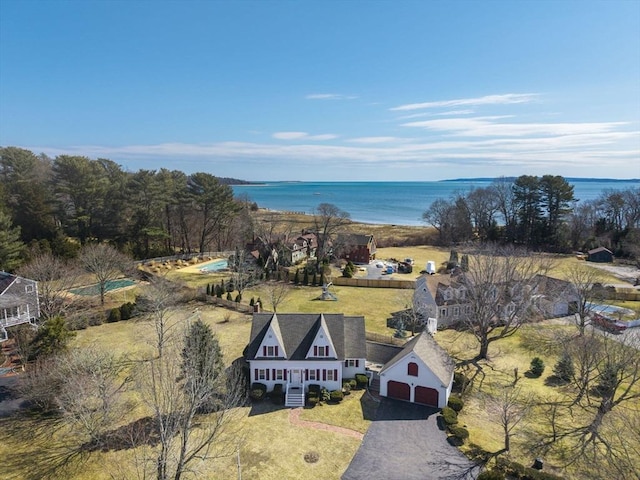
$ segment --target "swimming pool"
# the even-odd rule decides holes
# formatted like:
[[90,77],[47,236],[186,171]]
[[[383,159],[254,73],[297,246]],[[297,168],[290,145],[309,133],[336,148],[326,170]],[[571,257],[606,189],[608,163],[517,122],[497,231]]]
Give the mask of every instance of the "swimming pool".
[[[128,279],[119,279],[115,280],[107,281],[105,285],[105,292],[107,292],[134,285],[135,281]],[[71,293],[78,295],[86,296],[99,295],[100,293],[100,288],[99,284],[96,284],[87,286],[73,289],[70,290]]]
[[228,267],[228,261],[225,259],[219,259],[208,263],[204,264],[199,268],[201,272],[205,273],[209,273],[216,272],[227,269]]
[[632,311],[626,308],[616,306],[612,305],[608,305],[589,303],[588,307],[591,311],[599,313],[616,313],[621,312],[619,313],[626,314],[633,313]]

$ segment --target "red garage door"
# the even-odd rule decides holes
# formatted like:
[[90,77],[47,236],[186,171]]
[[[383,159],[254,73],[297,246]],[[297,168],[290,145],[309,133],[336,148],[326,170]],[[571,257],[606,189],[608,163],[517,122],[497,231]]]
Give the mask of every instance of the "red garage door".
[[406,383],[394,381],[389,381],[387,385],[387,396],[393,398],[410,401],[410,386]]
[[437,407],[439,398],[438,391],[432,388],[417,386],[415,389],[415,402],[423,404]]

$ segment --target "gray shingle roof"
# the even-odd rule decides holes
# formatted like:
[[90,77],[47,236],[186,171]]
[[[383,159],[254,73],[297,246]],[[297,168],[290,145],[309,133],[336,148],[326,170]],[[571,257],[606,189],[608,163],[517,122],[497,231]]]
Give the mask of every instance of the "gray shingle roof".
[[317,333],[321,326],[323,317],[337,355],[337,359],[354,358],[366,358],[365,326],[363,316],[345,316],[341,314],[334,314],[272,313],[262,312],[254,313],[249,344],[246,351],[246,358],[250,360],[256,357],[260,345],[271,324],[276,322],[279,329],[282,343],[289,360],[304,360]]
[[442,347],[440,347],[432,336],[428,332],[423,332],[409,341],[399,353],[384,366],[381,373],[387,370],[409,354],[413,353],[418,356],[445,386],[449,384],[451,380],[455,365],[451,358]]
[[370,341],[366,341],[366,360],[370,362],[381,364],[385,364],[395,357],[398,353],[402,351],[403,347],[385,344]]

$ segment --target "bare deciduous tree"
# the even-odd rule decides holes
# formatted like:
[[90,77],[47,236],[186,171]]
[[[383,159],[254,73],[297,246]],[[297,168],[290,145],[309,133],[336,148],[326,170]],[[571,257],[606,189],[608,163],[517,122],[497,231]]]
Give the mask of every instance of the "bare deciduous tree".
[[539,316],[533,299],[538,275],[547,271],[549,267],[542,259],[527,252],[509,248],[490,247],[469,256],[469,271],[461,275],[461,281],[465,287],[465,308],[463,314],[463,321],[476,338],[480,346],[477,359],[487,359],[489,345],[493,342],[512,335],[523,325]]
[[81,272],[76,264],[66,261],[49,253],[41,253],[36,256],[27,264],[20,268],[19,275],[38,281],[38,294],[41,317],[45,319],[60,315],[66,315],[74,300],[74,296],[67,293],[76,284]]
[[149,451],[157,480],[180,479],[187,472],[197,474],[196,463],[230,455],[235,451],[238,439],[235,407],[241,404],[244,398],[240,370],[233,368],[225,370],[221,354],[216,354],[217,340],[200,321],[196,321],[185,336],[173,337],[172,341],[164,345],[164,352],[145,362],[139,373],[138,381],[141,397],[152,412],[158,441]]
[[515,435],[516,429],[521,428],[530,410],[533,403],[530,396],[523,395],[521,387],[512,384],[501,386],[497,395],[489,400],[489,408],[492,414],[496,416],[503,432],[504,444],[504,452],[509,452],[511,447],[511,438]]
[[350,222],[350,214],[334,205],[327,203],[322,203],[315,209],[314,216],[314,226],[318,244],[316,256],[319,262],[322,262],[328,255],[333,238],[340,230]]
[[277,312],[278,307],[288,296],[291,292],[291,286],[288,281],[268,281],[262,285],[261,289],[265,291],[265,296],[268,300],[274,312]]
[[[568,347],[577,370],[572,385],[573,400],[556,402],[556,407],[562,414],[556,415],[552,426],[553,436],[542,443],[548,448],[569,448],[573,455],[567,463],[587,472],[594,465],[600,465],[599,475],[606,471],[608,475],[623,468],[624,472],[620,478],[640,478],[638,448],[628,448],[625,441],[620,442],[621,429],[628,434],[628,427],[639,422],[640,413],[637,409],[637,403],[640,396],[640,353],[633,342],[639,341],[636,332],[621,338],[608,334],[592,331],[587,335],[575,337]],[[575,414],[576,408],[580,414]]]
[[106,289],[108,282],[119,278],[122,274],[131,270],[132,262],[128,257],[109,245],[103,244],[90,244],[83,247],[78,258],[79,263],[84,270],[94,275],[97,281],[99,287],[101,304],[104,304],[104,300]]
[[576,299],[575,308],[575,323],[581,336],[584,335],[590,317],[596,308],[595,303],[602,301],[601,295],[593,288],[594,284],[598,282],[601,276],[600,272],[593,268],[585,266],[578,266],[580,267],[570,269],[567,273],[567,281],[571,284],[573,292],[572,292]]

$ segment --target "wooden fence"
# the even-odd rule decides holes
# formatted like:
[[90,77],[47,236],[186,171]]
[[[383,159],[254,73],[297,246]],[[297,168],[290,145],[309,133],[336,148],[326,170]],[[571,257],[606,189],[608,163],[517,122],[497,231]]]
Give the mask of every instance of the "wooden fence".
[[415,281],[411,280],[381,279],[351,278],[341,277],[337,277],[332,280],[333,285],[340,286],[362,287],[367,288],[383,288],[406,289],[415,289]]
[[386,335],[373,332],[366,331],[365,334],[366,340],[367,340],[383,344],[399,346],[403,346],[407,341],[407,339],[396,338],[391,335]]

